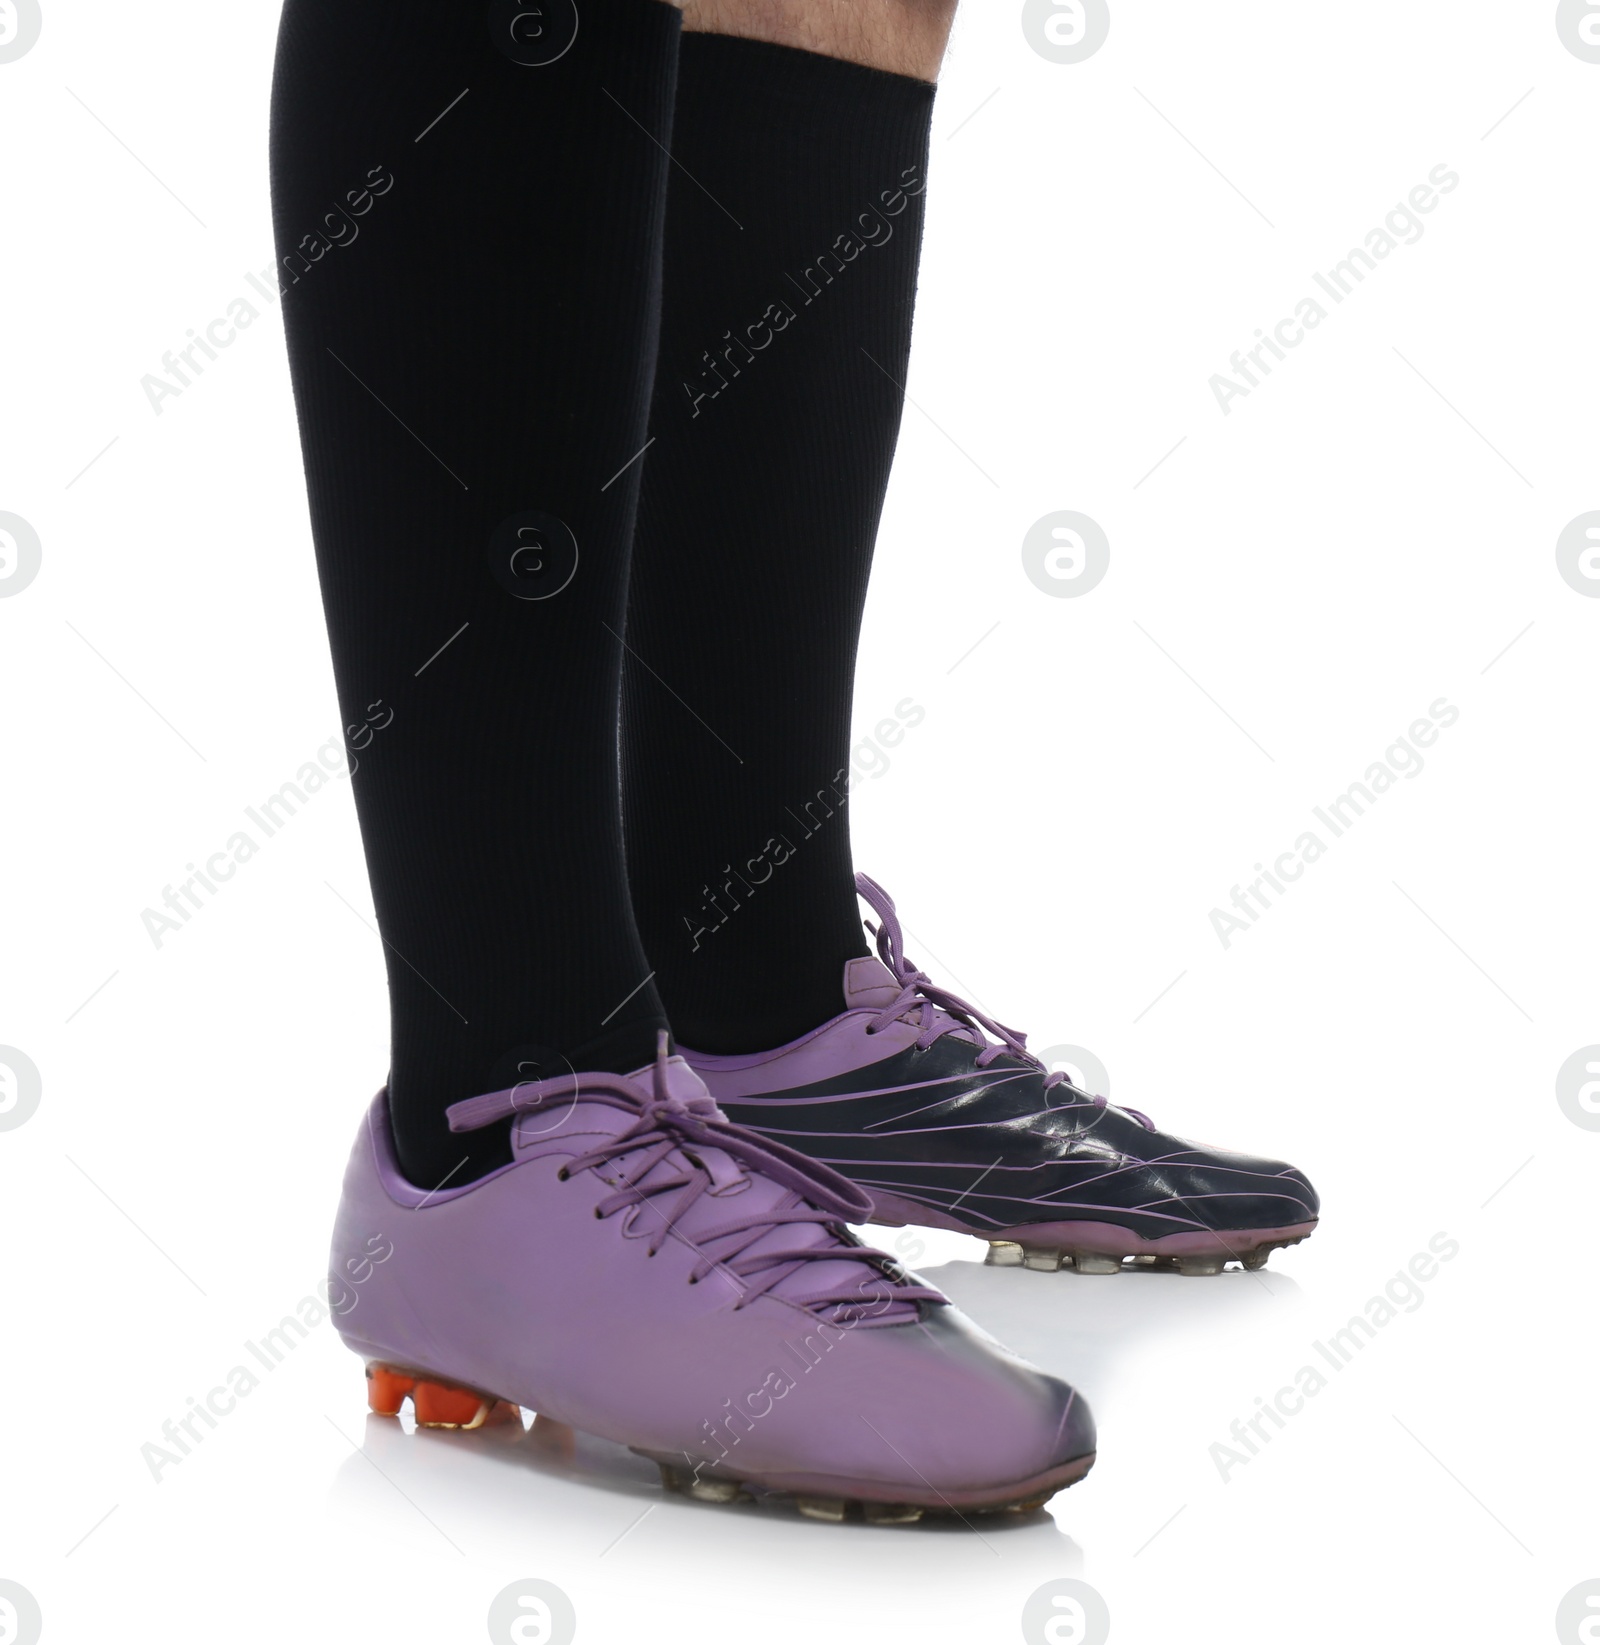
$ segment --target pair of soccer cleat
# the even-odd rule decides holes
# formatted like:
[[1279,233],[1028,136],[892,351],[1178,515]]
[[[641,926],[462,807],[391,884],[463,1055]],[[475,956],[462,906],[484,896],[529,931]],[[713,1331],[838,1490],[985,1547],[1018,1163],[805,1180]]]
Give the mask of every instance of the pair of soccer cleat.
[[1315,1228],[1318,1198],[1303,1174],[1284,1164],[1187,1144],[1043,1067],[1018,1035],[941,989],[907,959],[892,901],[863,875],[857,887],[878,915],[878,956],[848,963],[844,1012],[793,1044],[750,1056],[669,1055],[664,1034],[655,1065],[629,1075],[581,1072],[468,1099],[450,1109],[451,1128],[465,1133],[510,1118],[512,1162],[463,1187],[424,1192],[404,1179],[395,1160],[384,1093],[375,1099],[351,1156],[331,1252],[335,1277],[360,1273],[338,1328],[367,1363],[371,1409],[394,1416],[408,1397],[420,1425],[471,1428],[512,1417],[517,1407],[628,1446],[660,1464],[666,1486],[710,1502],[783,1492],[811,1517],[901,1523],[931,1514],[1033,1509],[1089,1471],[1096,1447],[1092,1416],[1073,1388],[1006,1351],[931,1287],[852,1235],[846,1223],[919,1224],[988,1238],[991,1263],[1109,1274],[1126,1262],[1209,1275],[1233,1259],[1253,1268]]

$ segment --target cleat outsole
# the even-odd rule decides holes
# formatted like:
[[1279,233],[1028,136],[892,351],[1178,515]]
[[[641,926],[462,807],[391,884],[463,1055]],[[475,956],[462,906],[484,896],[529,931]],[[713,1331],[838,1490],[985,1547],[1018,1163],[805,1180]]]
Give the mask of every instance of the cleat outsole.
[[[1013,1496],[999,1500],[967,1500],[978,1493],[959,1493],[959,1502],[934,1491],[935,1501],[920,1503],[795,1491],[779,1482],[770,1484],[723,1475],[703,1475],[694,1468],[640,1451],[658,1466],[663,1489],[692,1501],[721,1506],[775,1499],[791,1501],[801,1517],[836,1525],[854,1519],[873,1526],[914,1525],[925,1518],[1006,1512],[1025,1514],[1037,1511],[1059,1491],[1079,1481],[1093,1467],[1093,1452],[1050,1470],[1048,1485]],[[513,1421],[521,1426],[521,1407],[494,1394],[429,1373],[374,1361],[365,1367],[369,1407],[374,1414],[398,1418],[408,1398],[418,1427],[466,1432]],[[571,1459],[575,1431],[536,1415],[531,1433],[537,1436],[543,1424],[564,1441],[558,1448],[565,1461]]]
[[[1084,1275],[1107,1275],[1125,1271],[1174,1273],[1192,1277],[1213,1277],[1234,1265],[1252,1273],[1266,1267],[1271,1253],[1302,1243],[1314,1229],[1315,1223],[1284,1229],[1223,1232],[1206,1236],[1200,1249],[1157,1249],[1167,1241],[1142,1241],[1111,1224],[1097,1225],[1091,1230],[1098,1249],[1087,1249],[1063,1240],[1062,1245],[1024,1244],[1018,1239],[988,1237],[985,1266],[1023,1267],[1047,1273],[1066,1268]],[[1174,1237],[1173,1243],[1202,1244],[1195,1236]],[[1062,1226],[1061,1235],[1085,1229],[1082,1224]],[[925,1219],[931,1227],[949,1220],[930,1215]],[[1118,1240],[1125,1238],[1133,1249],[1115,1250]],[[1014,1229],[1007,1232],[1023,1236],[1027,1229]]]

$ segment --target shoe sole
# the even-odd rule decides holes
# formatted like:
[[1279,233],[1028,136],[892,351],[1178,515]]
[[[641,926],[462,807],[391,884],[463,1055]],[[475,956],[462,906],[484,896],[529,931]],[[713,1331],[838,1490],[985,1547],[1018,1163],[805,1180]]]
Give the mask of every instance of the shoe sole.
[[[801,1516],[834,1524],[855,1517],[873,1525],[913,1524],[925,1516],[1035,1512],[1057,1493],[1085,1477],[1097,1459],[1092,1452],[1022,1480],[994,1486],[941,1491],[923,1481],[913,1486],[827,1475],[791,1474],[757,1476],[685,1465],[684,1459],[632,1447],[636,1454],[658,1464],[664,1489],[704,1503],[729,1504],[771,1497],[789,1498]],[[366,1367],[369,1408],[376,1414],[396,1418],[409,1398],[418,1427],[465,1431],[522,1420],[518,1403],[433,1373],[374,1361]]]
[[875,1194],[873,1224],[894,1227],[917,1224],[966,1234],[989,1242],[985,1265],[1052,1271],[1065,1268],[1082,1274],[1113,1274],[1125,1269],[1168,1271],[1195,1277],[1219,1275],[1231,1261],[1252,1272],[1265,1267],[1271,1252],[1303,1242],[1317,1228],[1317,1219],[1269,1228],[1217,1231],[1189,1231],[1145,1239],[1119,1224],[1092,1221],[1036,1223],[998,1230],[975,1228],[933,1208],[880,1192]]

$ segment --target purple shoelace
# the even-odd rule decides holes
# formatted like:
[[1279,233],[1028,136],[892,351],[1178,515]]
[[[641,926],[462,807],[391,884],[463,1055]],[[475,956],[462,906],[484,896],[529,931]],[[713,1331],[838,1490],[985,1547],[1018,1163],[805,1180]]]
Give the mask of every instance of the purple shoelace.
[[[636,1079],[607,1072],[583,1072],[459,1101],[446,1110],[452,1132],[473,1131],[510,1116],[584,1103],[599,1103],[636,1116],[633,1125],[562,1166],[561,1180],[591,1169],[614,1191],[595,1207],[601,1219],[647,1205],[659,1220],[646,1249],[652,1257],[670,1237],[681,1241],[697,1254],[690,1284],[717,1270],[731,1277],[740,1293],[736,1311],[772,1291],[788,1302],[835,1323],[914,1318],[916,1303],[947,1301],[938,1290],[900,1277],[891,1257],[855,1242],[841,1224],[867,1221],[873,1208],[868,1196],[830,1168],[727,1120],[708,1094],[684,1098],[670,1090],[666,1033],[661,1034],[648,1095]],[[704,1195],[736,1186],[738,1179],[721,1159],[709,1164],[695,1152],[698,1145],[788,1189],[780,1202],[687,1234],[677,1226]],[[838,1285],[798,1294],[783,1282],[815,1263],[857,1263],[867,1270],[855,1289]],[[828,1243],[753,1250],[774,1229],[819,1224],[835,1234]]]
[[[1078,1091],[1063,1072],[1050,1070],[1026,1047],[1026,1035],[995,1020],[939,985],[906,957],[903,934],[892,897],[865,873],[856,873],[855,890],[878,916],[879,924],[865,923],[875,938],[878,955],[900,986],[900,993],[876,1015],[866,1032],[877,1033],[897,1020],[917,1018],[920,1029],[915,1048],[926,1051],[938,1038],[964,1029],[983,1046],[974,1064],[984,1069],[1005,1053],[1021,1058],[1043,1074],[1046,1093],[1062,1085],[1097,1108],[1109,1107],[1106,1096]],[[1154,1123],[1138,1110],[1118,1107],[1152,1132]],[[987,1043],[985,1034],[999,1043]]]

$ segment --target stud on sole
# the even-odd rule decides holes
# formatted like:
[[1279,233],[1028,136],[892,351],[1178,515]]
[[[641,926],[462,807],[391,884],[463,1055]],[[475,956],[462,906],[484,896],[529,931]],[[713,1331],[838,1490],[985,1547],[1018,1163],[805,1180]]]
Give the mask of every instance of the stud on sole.
[[665,1489],[684,1495],[694,1500],[714,1504],[724,1504],[752,1500],[740,1481],[722,1476],[698,1475],[691,1470],[658,1461],[662,1483]]
[[1219,1256],[1211,1257],[1180,1257],[1176,1259],[1176,1266],[1179,1273],[1188,1276],[1210,1276],[1219,1274],[1223,1271],[1227,1258]]
[[1073,1266],[1077,1272],[1084,1274],[1101,1275],[1119,1273],[1123,1264],[1119,1258],[1096,1253],[1079,1252],[1071,1254]]
[[375,1364],[367,1366],[369,1408],[378,1415],[398,1416],[407,1397],[412,1401],[413,1415],[419,1427],[471,1431],[487,1425],[521,1420],[519,1407],[493,1395],[387,1365]]
[[696,1500],[714,1503],[729,1503],[744,1499],[748,1500],[747,1495],[737,1481],[711,1478],[692,1479],[684,1488],[685,1494]]
[[1024,1253],[1022,1245],[1006,1241],[991,1241],[985,1259],[985,1266],[1020,1266],[1024,1264]]
[[1302,1242],[1306,1236],[1302,1235],[1294,1238],[1265,1243],[1240,1257],[1243,1265],[1247,1270],[1258,1270],[1266,1266],[1269,1257],[1272,1252],[1285,1249]]
[[1062,1252],[1040,1248],[1030,1249],[1024,1248],[1022,1254],[1022,1265],[1032,1270],[1053,1272],[1061,1268],[1063,1257]]

